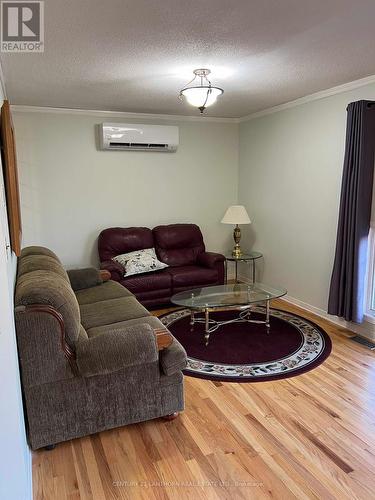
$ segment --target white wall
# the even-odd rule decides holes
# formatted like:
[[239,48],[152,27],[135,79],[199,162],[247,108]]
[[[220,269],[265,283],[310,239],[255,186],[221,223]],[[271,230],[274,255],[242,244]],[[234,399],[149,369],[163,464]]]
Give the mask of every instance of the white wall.
[[[238,125],[233,123],[185,121],[175,123],[162,120],[162,124],[178,124],[180,133],[180,144],[177,153],[110,151],[98,151],[95,139],[95,126],[104,121],[130,122],[130,119],[86,114],[69,114],[45,112],[13,112],[18,152],[24,237],[23,245],[38,244],[52,248],[67,266],[97,264],[97,236],[102,229],[113,226],[123,227],[144,225],[151,228],[156,225],[178,222],[194,222],[201,227],[208,250],[221,251],[230,245],[230,232],[220,221],[227,207],[236,202],[238,186]],[[148,123],[159,123],[154,120],[147,120]]]
[[[24,500],[32,497],[31,484],[31,455],[26,441],[19,372],[13,312],[13,295],[16,266],[16,259],[13,253],[8,249],[9,239],[2,172],[0,159],[0,388],[0,498],[10,500]],[[0,104],[2,104],[2,96],[0,97]]]
[[[232,245],[230,228],[219,223],[226,208],[233,203],[244,203],[254,224],[243,227],[243,248],[251,248],[264,252],[264,267],[258,261],[258,277],[271,284],[285,286],[291,297],[324,311],[326,307],[334,252],[345,137],[346,107],[349,102],[361,99],[375,99],[375,83],[360,88],[306,103],[241,123],[239,129],[237,124],[203,121],[161,122],[167,124],[178,124],[180,128],[180,146],[176,154],[136,152],[99,152],[95,140],[95,126],[103,121],[132,121],[128,119],[87,113],[29,112],[14,112],[18,150],[24,235],[24,245],[41,244],[53,248],[67,266],[97,264],[96,238],[101,229],[112,226],[144,225],[149,227],[170,222],[195,222],[201,226],[208,250],[227,251]],[[156,119],[147,123],[159,123]]]
[[345,140],[346,118],[346,107],[350,102],[362,99],[375,99],[375,84],[315,101],[244,122],[240,126],[239,202],[245,205],[254,223],[244,232],[247,245],[264,253],[264,266],[263,279],[266,283],[283,285],[288,289],[289,295],[310,305],[326,311],[329,287],[334,255]]

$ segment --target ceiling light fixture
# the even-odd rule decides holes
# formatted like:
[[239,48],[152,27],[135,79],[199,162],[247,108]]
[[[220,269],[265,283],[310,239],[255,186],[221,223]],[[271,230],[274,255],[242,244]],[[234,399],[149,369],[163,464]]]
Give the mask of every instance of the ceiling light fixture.
[[[185,97],[188,103],[196,107],[203,113],[205,109],[215,103],[217,99],[217,97],[223,94],[224,90],[220,88],[212,86],[211,81],[206,77],[212,72],[208,69],[197,69],[193,71],[195,76],[179,93],[179,98]],[[201,83],[198,85],[190,85],[194,83]]]

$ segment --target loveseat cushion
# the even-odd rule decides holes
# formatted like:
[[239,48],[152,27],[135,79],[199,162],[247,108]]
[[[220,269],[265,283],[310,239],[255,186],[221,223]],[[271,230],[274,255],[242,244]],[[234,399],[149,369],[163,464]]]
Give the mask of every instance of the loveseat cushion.
[[80,306],[81,320],[83,327],[87,330],[94,327],[112,324],[131,319],[150,316],[150,313],[133,297],[123,297],[109,300],[98,303],[84,304]]
[[101,262],[109,260],[118,255],[142,249],[154,247],[154,241],[152,232],[149,228],[143,227],[138,227],[120,228],[116,227],[103,230],[100,234],[98,240],[98,248],[100,260]]
[[171,289],[172,283],[171,275],[165,270],[149,273],[136,275],[124,278],[121,282],[122,285],[129,289],[132,293],[136,293],[142,291],[152,291],[162,289]]
[[166,271],[171,275],[172,281],[172,286],[173,290],[189,287],[189,286],[194,288],[203,285],[207,285],[216,283],[218,279],[218,273],[216,269],[214,269],[196,266],[180,266],[182,267],[170,268]]
[[137,299],[148,309],[155,309],[156,306],[160,309],[161,306],[167,306],[170,302],[170,298],[172,294],[171,288],[166,290],[156,290],[152,291],[140,292],[136,294]]
[[129,297],[133,295],[131,292],[118,283],[110,280],[101,284],[97,286],[86,289],[78,290],[75,293],[79,304],[81,305],[94,303],[124,297]]
[[181,266],[195,264],[199,254],[205,250],[202,233],[197,225],[193,224],[173,224],[171,225],[161,225],[154,228],[153,232],[155,243],[156,252],[160,260],[171,266]]

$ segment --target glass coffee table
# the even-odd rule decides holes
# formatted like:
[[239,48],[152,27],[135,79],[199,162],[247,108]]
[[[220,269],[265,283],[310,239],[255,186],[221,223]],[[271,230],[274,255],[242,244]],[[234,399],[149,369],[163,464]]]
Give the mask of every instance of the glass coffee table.
[[[205,323],[205,344],[208,345],[211,333],[217,330],[220,326],[231,323],[239,322],[264,324],[269,332],[270,324],[270,304],[271,300],[286,295],[287,290],[283,288],[276,288],[260,283],[254,283],[249,285],[236,283],[234,284],[198,288],[178,293],[172,296],[171,302],[177,305],[190,309],[191,317],[190,324],[193,331],[195,323]],[[224,321],[218,321],[210,318],[210,312],[219,311],[227,311],[232,310],[239,311],[238,316],[232,319]],[[252,319],[252,305],[265,303],[265,320]],[[196,313],[200,313],[204,312],[204,318],[196,317]]]

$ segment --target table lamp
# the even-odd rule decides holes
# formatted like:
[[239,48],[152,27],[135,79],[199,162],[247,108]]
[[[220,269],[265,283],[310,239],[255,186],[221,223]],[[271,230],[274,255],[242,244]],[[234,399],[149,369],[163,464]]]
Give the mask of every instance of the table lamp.
[[240,246],[241,232],[239,225],[242,224],[250,224],[251,221],[244,206],[240,205],[229,206],[221,222],[227,224],[231,224],[235,225],[233,236],[235,244],[232,252],[232,256],[237,258],[241,257],[242,253]]

